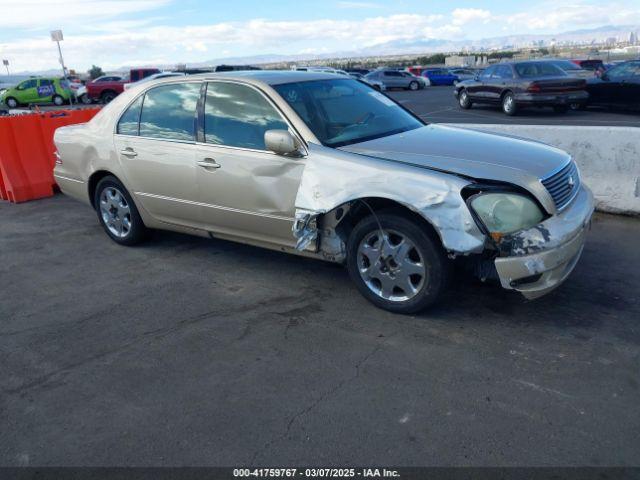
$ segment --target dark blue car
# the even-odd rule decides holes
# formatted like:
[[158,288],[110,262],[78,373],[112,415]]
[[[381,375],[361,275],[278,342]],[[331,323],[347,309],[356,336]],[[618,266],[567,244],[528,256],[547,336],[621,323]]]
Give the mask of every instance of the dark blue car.
[[452,73],[448,69],[442,68],[436,68],[434,69],[426,69],[422,74],[422,76],[428,78],[432,86],[433,85],[452,85],[460,80],[458,76]]

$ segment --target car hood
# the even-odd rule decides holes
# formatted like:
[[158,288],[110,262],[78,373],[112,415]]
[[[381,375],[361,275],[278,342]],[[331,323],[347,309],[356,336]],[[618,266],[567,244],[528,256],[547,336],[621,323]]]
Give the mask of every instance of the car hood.
[[464,176],[479,180],[492,180],[514,184],[526,189],[536,196],[549,212],[555,212],[555,207],[552,199],[540,181],[566,165],[571,158],[566,152],[542,143],[511,136],[494,134],[479,131],[440,125],[429,125],[406,132],[339,148],[344,151],[389,160]]

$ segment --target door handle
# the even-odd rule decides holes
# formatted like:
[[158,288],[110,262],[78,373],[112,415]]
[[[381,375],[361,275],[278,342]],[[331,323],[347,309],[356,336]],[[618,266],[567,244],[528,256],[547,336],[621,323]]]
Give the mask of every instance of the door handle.
[[221,165],[217,163],[214,159],[210,158],[205,158],[205,159],[198,161],[197,160],[197,165],[201,167],[206,168],[217,169],[221,167]]
[[125,148],[120,151],[120,154],[123,155],[131,157],[134,157],[138,155],[133,149],[129,148]]

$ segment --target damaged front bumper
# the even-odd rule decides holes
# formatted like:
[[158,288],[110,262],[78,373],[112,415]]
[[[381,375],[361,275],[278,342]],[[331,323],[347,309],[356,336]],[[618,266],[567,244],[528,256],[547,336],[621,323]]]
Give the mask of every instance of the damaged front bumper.
[[506,289],[513,289],[522,293],[529,300],[545,295],[561,284],[572,271],[581,255],[594,207],[593,194],[584,184],[581,190],[571,204],[562,211],[530,229],[517,232],[503,238],[500,245],[501,256],[495,259],[495,265],[502,287]]

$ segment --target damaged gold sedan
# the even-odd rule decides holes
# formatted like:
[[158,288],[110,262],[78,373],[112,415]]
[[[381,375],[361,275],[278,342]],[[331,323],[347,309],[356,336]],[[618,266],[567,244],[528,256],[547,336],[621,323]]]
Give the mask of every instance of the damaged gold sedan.
[[361,82],[322,73],[253,71],[166,79],[137,86],[120,95],[87,124],[59,128],[55,135],[58,161],[53,173],[62,191],[93,206],[107,235],[121,245],[132,245],[143,240],[149,227],[232,240],[345,264],[359,291],[375,305],[394,312],[413,313],[433,304],[447,285],[453,259],[462,258],[483,278],[496,277],[504,288],[520,291],[528,298],[540,297],[564,281],[579,259],[594,206],[591,193],[581,182],[578,168],[566,152],[538,143],[463,129],[427,124],[390,98]]

